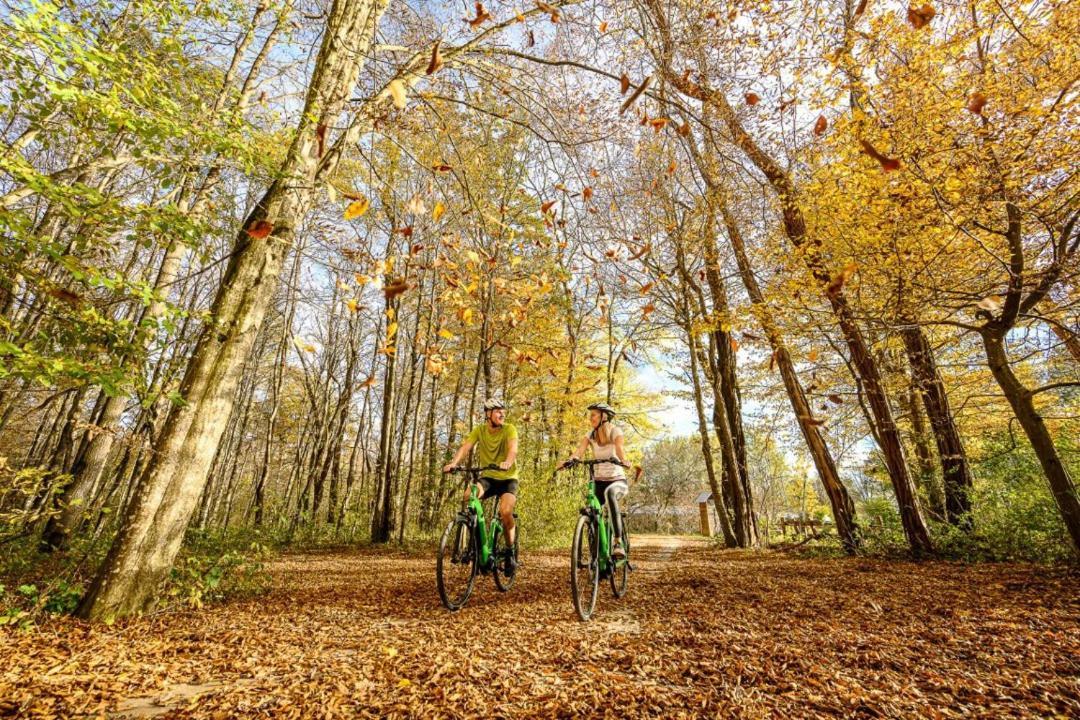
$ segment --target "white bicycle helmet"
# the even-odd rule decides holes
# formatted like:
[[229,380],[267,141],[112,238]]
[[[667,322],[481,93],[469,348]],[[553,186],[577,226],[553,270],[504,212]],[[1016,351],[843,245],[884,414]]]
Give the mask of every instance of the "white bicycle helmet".
[[506,406],[503,401],[497,398],[489,398],[485,401],[483,406],[485,413],[492,410],[499,409],[505,410]]

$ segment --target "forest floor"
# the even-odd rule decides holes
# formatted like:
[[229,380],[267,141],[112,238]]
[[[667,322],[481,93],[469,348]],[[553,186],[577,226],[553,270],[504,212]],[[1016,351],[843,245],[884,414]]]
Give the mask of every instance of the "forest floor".
[[285,556],[272,564],[273,590],[263,597],[193,611],[163,614],[109,627],[60,618],[29,632],[0,630],[0,715],[78,717],[369,717],[786,716],[929,717],[1080,716],[1080,575],[1074,570],[1012,565],[921,564],[861,559],[805,559],[777,552],[724,551],[680,538],[638,538],[629,594],[616,601],[604,584],[593,623],[579,623],[570,604],[566,553],[542,552],[524,556],[519,581],[507,595],[482,576],[466,609],[452,614],[442,608],[435,589],[433,557],[374,550]]

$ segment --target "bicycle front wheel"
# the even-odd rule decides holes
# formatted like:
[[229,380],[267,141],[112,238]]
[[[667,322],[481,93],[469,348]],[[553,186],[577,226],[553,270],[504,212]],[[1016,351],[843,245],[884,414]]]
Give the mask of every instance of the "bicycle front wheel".
[[[501,524],[496,524],[493,540],[493,575],[495,584],[499,591],[506,592],[510,590],[513,585],[520,570],[518,551],[521,529],[519,523],[515,531],[515,540],[512,546],[508,546],[506,542],[506,533]],[[513,558],[514,570],[511,569],[511,556]]]
[[473,532],[465,518],[459,516],[450,522],[441,537],[437,558],[437,587],[443,606],[452,611],[456,611],[465,605],[471,594],[475,580],[478,560]]
[[578,520],[573,540],[570,573],[571,587],[575,611],[582,621],[587,621],[592,615],[596,604],[599,585],[598,547],[596,527],[589,517],[582,515]]

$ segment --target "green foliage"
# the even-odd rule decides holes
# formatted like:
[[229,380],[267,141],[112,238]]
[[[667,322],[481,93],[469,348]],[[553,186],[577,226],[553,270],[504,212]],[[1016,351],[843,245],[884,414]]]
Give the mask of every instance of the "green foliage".
[[244,542],[248,540],[247,534],[241,535],[194,533],[188,536],[186,545],[172,571],[169,586],[164,594],[167,598],[196,609],[207,603],[220,602],[230,598],[252,597],[267,592],[271,576],[264,565],[273,553],[267,546],[257,541]]
[[33,627],[42,616],[68,614],[74,611],[84,591],[81,585],[73,585],[62,579],[40,590],[36,584],[27,583],[19,585],[14,593],[8,593],[4,585],[0,583],[0,626],[7,625],[16,626],[24,630]]

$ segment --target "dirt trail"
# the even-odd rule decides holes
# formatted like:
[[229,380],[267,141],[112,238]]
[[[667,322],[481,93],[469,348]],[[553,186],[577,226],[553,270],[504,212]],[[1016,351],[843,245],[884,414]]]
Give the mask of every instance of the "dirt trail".
[[461,717],[568,717],[606,712],[613,716],[921,716],[1080,715],[1080,583],[1074,572],[1005,565],[966,567],[943,563],[909,564],[863,560],[807,560],[766,552],[727,551],[683,538],[636,537],[629,594],[617,601],[603,585],[594,623],[579,623],[570,605],[566,552],[529,553],[517,585],[509,594],[498,593],[489,578],[481,578],[467,608],[453,615],[442,609],[434,589],[434,558],[383,551],[288,556],[274,563],[275,589],[263,598],[107,627],[62,620],[31,634],[0,630],[0,715],[146,717]]

